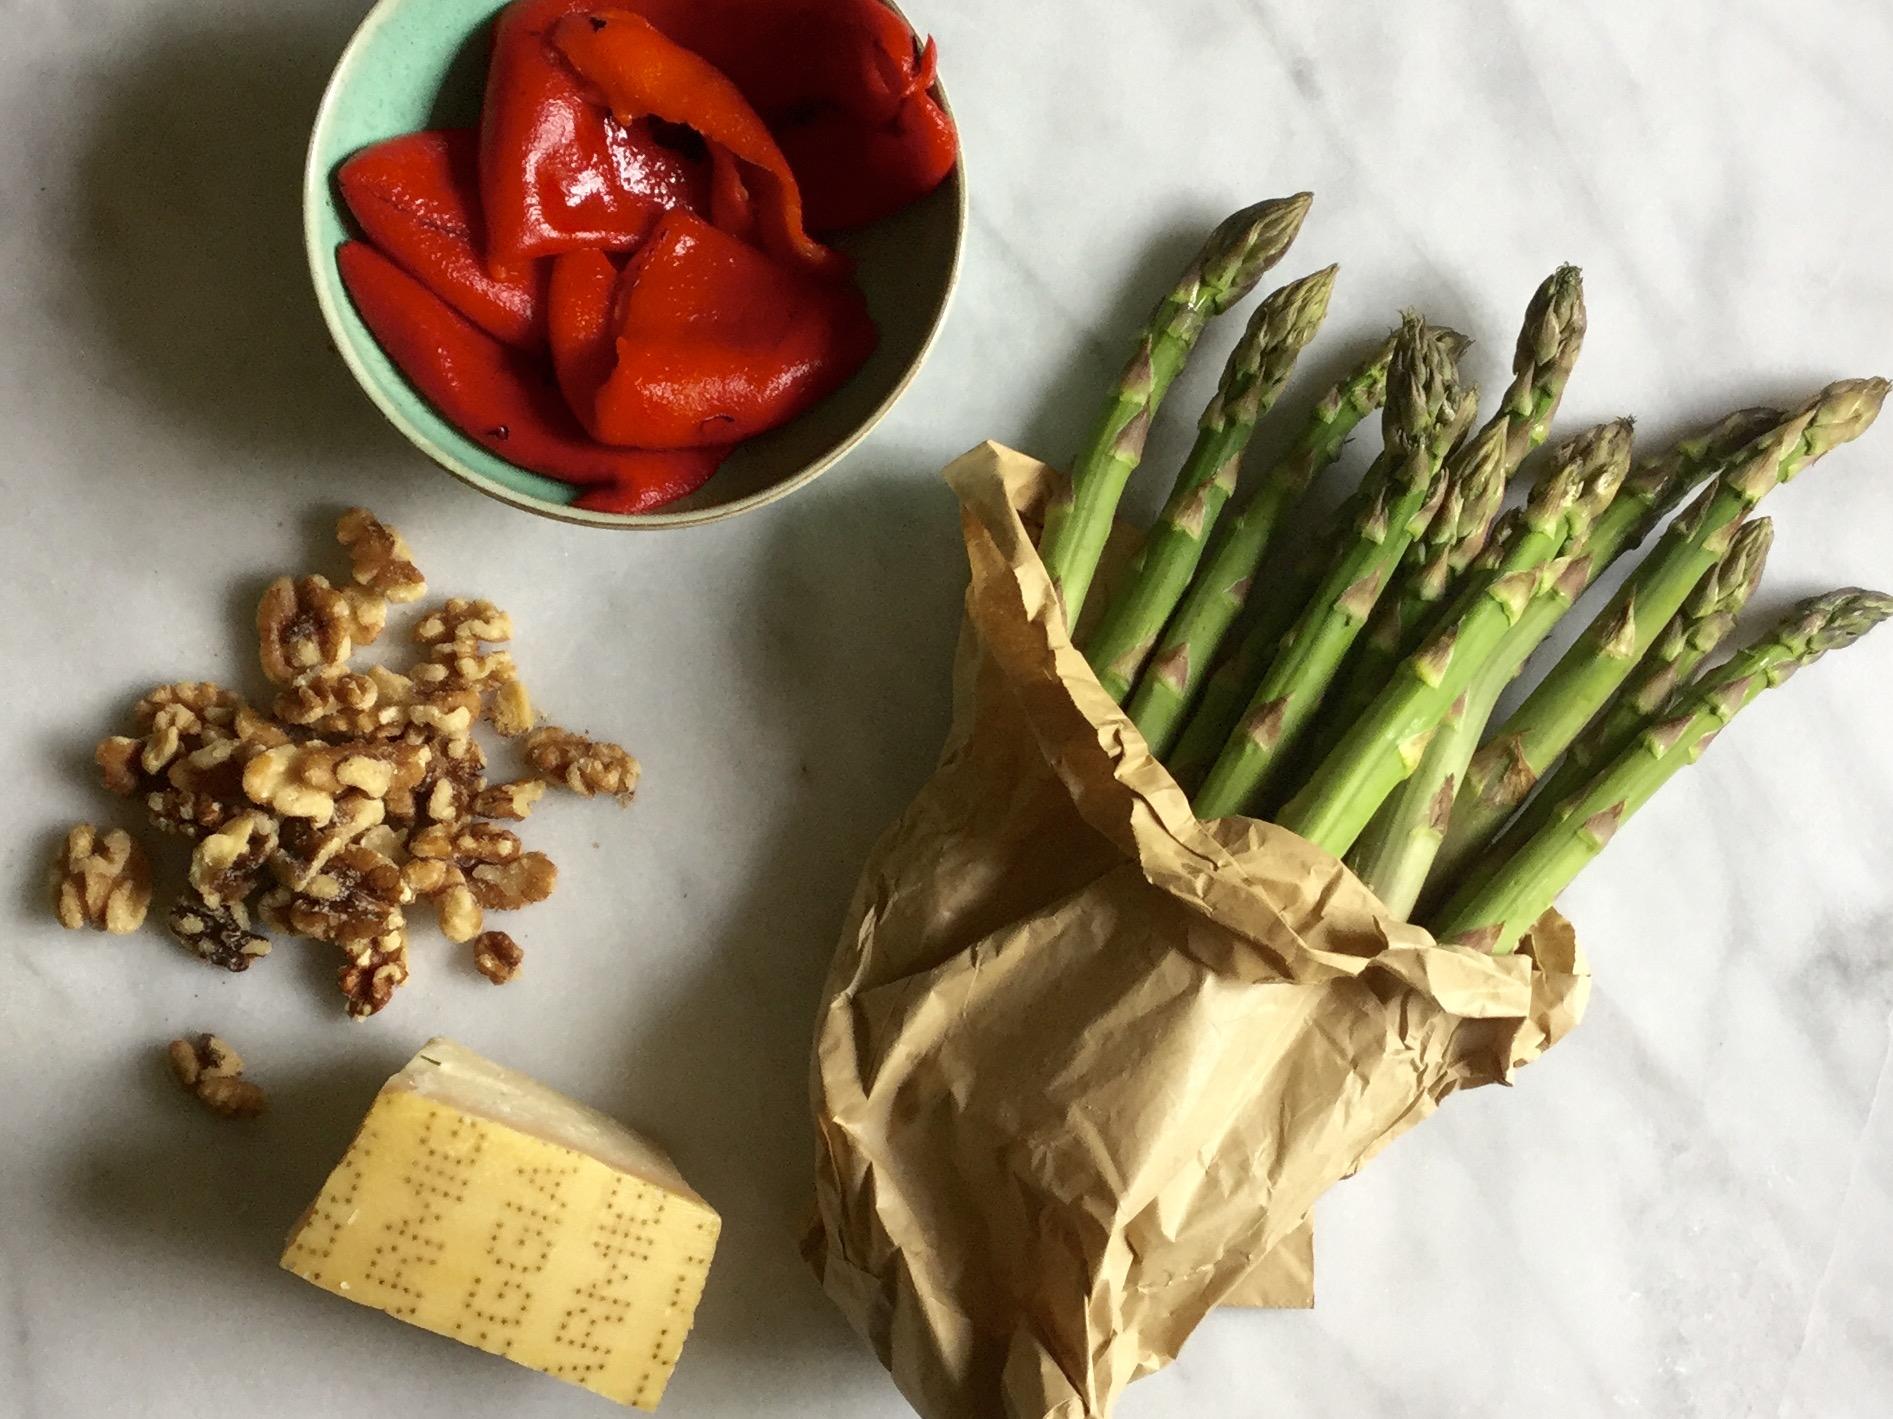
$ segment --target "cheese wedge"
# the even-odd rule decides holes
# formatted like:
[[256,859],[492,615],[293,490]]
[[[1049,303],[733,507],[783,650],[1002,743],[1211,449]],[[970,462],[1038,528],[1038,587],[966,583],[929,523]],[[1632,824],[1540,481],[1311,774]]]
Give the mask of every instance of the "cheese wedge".
[[707,1275],[720,1225],[718,1215],[686,1184],[664,1151],[620,1124],[445,1039],[435,1039],[383,1087],[342,1161],[292,1232],[281,1266],[325,1290],[641,1409],[655,1409],[681,1351]]

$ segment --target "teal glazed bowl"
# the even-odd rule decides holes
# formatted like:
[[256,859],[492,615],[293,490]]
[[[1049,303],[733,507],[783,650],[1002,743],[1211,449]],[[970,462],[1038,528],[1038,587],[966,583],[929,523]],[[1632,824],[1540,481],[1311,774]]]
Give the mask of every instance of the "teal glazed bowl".
[[384,355],[350,303],[336,267],[334,251],[354,234],[333,180],[337,166],[355,151],[381,140],[423,128],[473,126],[478,122],[497,0],[378,0],[347,45],[327,85],[312,131],[304,177],[304,237],[317,299],[335,346],[369,398],[418,450],[460,480],[513,507],[574,523],[613,528],[679,528],[714,521],[781,499],[836,463],[886,415],[917,374],[943,321],[958,273],[967,209],[963,161],[928,198],[835,243],[851,255],[881,338],[874,356],[847,385],[794,422],[740,445],[702,489],[660,510],[642,514],[597,513],[572,507],[579,490],[511,464],[459,433],[428,404]]

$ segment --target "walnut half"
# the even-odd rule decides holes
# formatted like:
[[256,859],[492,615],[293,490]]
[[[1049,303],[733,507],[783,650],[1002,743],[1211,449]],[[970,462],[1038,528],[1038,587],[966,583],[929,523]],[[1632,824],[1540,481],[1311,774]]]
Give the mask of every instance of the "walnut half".
[[617,797],[622,804],[630,802],[640,778],[640,763],[627,751],[614,743],[593,740],[583,735],[548,724],[531,730],[524,738],[524,757],[543,780],[588,797],[603,793]]
[[244,1077],[244,1062],[223,1039],[210,1033],[174,1039],[167,1048],[167,1060],[179,1085],[221,1118],[250,1118],[263,1113],[268,1099],[262,1088]]
[[91,927],[117,935],[137,931],[145,919],[151,896],[150,866],[144,851],[124,830],[114,829],[103,834],[91,824],[79,824],[70,830],[59,857],[55,905],[56,918],[68,929]]

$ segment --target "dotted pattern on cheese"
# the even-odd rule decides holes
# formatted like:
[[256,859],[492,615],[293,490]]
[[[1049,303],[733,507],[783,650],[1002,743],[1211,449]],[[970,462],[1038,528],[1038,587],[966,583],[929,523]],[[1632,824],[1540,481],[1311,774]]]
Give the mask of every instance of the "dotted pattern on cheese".
[[383,1092],[282,1256],[282,1266],[323,1289],[642,1409],[655,1409],[683,1347],[707,1274],[720,1226],[716,1214],[700,1203],[574,1151],[403,1090]]

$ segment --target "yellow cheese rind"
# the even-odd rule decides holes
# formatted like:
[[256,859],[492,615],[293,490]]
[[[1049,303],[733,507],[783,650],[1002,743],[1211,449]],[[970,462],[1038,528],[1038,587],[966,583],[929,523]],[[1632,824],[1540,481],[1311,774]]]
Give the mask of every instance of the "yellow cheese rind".
[[381,1092],[350,1148],[287,1243],[282,1266],[325,1290],[645,1410],[657,1406],[691,1325],[717,1239],[720,1219],[694,1192],[633,1173],[445,1098],[415,1089],[404,1073]]

